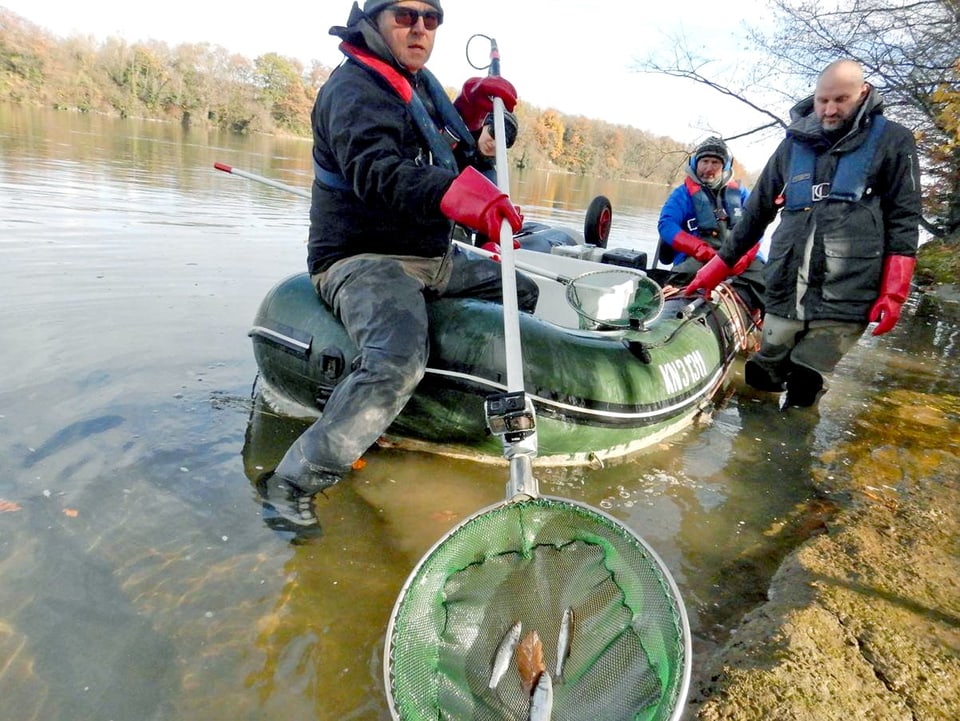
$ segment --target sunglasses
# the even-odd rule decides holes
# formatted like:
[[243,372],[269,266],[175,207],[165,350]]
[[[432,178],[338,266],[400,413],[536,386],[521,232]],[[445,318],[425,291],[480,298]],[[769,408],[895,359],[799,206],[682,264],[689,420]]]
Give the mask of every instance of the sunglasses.
[[425,30],[434,30],[443,22],[443,13],[434,10],[422,11],[412,8],[395,6],[386,8],[392,12],[396,23],[402,27],[411,27],[415,26],[420,18],[423,18]]

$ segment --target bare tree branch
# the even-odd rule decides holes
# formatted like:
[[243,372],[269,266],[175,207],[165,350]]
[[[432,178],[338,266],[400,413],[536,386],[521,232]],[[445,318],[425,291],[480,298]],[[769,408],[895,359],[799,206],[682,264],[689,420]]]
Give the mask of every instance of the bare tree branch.
[[[672,58],[665,61],[652,56],[638,63],[639,70],[693,81],[722,95],[734,99],[775,121],[773,125],[787,126],[776,113],[768,109],[771,91],[790,94],[796,103],[826,65],[839,58],[850,58],[862,64],[868,79],[882,94],[887,114],[911,128],[917,137],[926,176],[931,179],[925,188],[925,208],[938,218],[940,226],[950,231],[960,229],[960,139],[955,121],[960,83],[960,0],[850,0],[839,4],[832,0],[770,0],[775,22],[748,29],[748,36],[755,49],[770,61],[748,71],[721,67],[717,61],[696,56],[683,38],[672,38]],[[771,126],[766,126],[726,138],[740,138]]]
[[724,141],[729,141],[742,138],[771,128],[784,125],[779,121],[775,121],[751,130],[734,135],[728,135],[723,138]]

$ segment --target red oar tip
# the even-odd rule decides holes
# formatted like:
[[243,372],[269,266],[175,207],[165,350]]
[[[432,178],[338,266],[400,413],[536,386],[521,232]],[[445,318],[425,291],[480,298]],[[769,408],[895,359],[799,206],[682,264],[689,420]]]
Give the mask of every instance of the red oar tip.
[[232,167],[227,164],[219,162],[215,162],[214,165],[215,169],[223,171],[228,173],[232,173]]

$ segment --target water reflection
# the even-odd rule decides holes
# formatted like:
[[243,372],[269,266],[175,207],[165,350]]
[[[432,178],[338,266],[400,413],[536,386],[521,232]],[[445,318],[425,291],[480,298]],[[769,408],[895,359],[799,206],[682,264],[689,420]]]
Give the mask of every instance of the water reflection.
[[[707,640],[723,640],[731,622],[748,608],[764,600],[767,582],[785,554],[818,527],[805,529],[812,515],[824,512],[823,506],[813,502],[812,469],[817,462],[818,449],[816,435],[820,419],[815,409],[793,409],[783,412],[772,398],[755,398],[745,388],[718,419],[732,433],[729,451],[715,456],[726,460],[719,472],[702,474],[706,482],[712,479],[723,491],[722,505],[713,510],[698,497],[698,512],[686,512],[681,537],[686,544],[686,567],[705,575],[692,585],[700,619],[701,636]],[[715,503],[720,492],[712,487],[706,501]],[[692,527],[705,521],[709,529]]]
[[[781,412],[774,396],[757,397],[740,385],[738,393],[716,413],[711,426],[688,431],[678,438],[619,467],[590,472],[578,494],[567,482],[563,488],[605,508],[632,527],[658,549],[682,589],[697,642],[695,650],[724,638],[732,621],[764,597],[767,581],[785,554],[800,540],[823,529],[823,521],[833,507],[814,498],[811,475],[823,446],[821,422],[816,411]],[[593,495],[596,489],[606,490],[602,496]]]
[[318,515],[326,535],[307,546],[294,546],[282,567],[286,582],[256,621],[255,647],[259,652],[260,664],[245,675],[244,685],[256,694],[258,705],[264,713],[291,714],[298,718],[347,718],[366,709],[385,709],[380,658],[389,609],[404,578],[403,568],[410,561],[392,542],[390,531],[382,522],[381,513],[355,494],[350,486],[331,490],[318,502]]

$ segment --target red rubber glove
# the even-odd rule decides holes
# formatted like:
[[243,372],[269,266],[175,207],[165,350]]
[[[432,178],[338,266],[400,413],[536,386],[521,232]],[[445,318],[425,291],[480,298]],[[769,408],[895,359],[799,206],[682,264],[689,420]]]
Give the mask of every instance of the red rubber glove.
[[742,274],[750,266],[757,255],[760,247],[760,243],[758,243],[736,262],[731,273],[736,276]]
[[513,233],[519,232],[523,222],[522,216],[506,194],[502,193],[500,189],[473,167],[467,167],[455,179],[441,199],[440,210],[446,217],[484,234],[491,239],[500,239],[502,220],[508,221]]
[[880,295],[872,307],[869,314],[869,321],[878,323],[872,332],[875,337],[888,332],[893,329],[900,317],[902,305],[909,295],[911,279],[916,262],[915,257],[896,255],[886,256],[880,287]]
[[[500,262],[500,257],[501,247],[499,243],[491,241],[487,242],[480,247],[491,254],[491,259],[497,262]],[[514,237],[513,245],[514,249],[519,249],[521,246],[520,242]]]
[[711,292],[719,283],[729,276],[732,270],[722,259],[720,256],[714,256],[711,260],[704,265],[696,274],[690,284],[684,289],[684,296],[691,296],[698,290],[704,290],[707,298],[710,298]]
[[671,241],[671,245],[675,250],[686,254],[694,258],[701,263],[706,263],[712,259],[716,254],[716,250],[707,243],[698,237],[684,231],[680,231]]
[[481,129],[488,113],[492,112],[493,106],[492,97],[498,97],[503,101],[506,111],[512,112],[516,106],[517,98],[517,92],[514,86],[508,81],[498,76],[473,77],[466,81],[454,102],[455,107],[463,119],[469,130],[474,131]]

